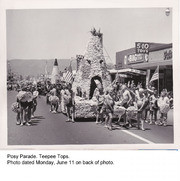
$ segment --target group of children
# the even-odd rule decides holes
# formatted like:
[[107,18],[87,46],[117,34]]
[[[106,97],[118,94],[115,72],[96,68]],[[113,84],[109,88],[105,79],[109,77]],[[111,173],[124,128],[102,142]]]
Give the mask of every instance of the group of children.
[[[114,113],[114,109],[115,105],[123,107],[126,111],[122,117],[123,119],[124,125],[132,127],[132,114],[136,115],[137,125],[138,129],[145,130],[144,126],[144,122],[151,124],[161,125],[167,126],[167,115],[169,110],[172,103],[168,96],[168,93],[166,89],[162,90],[159,97],[157,90],[153,87],[144,89],[140,86],[133,89],[124,84],[118,85],[108,89],[104,92],[101,84],[98,85],[94,92],[93,98],[96,98],[98,103],[97,107],[96,118],[96,124],[104,123],[105,127],[112,131],[112,122]],[[71,121],[74,122],[75,114],[75,94],[72,90],[71,84],[63,84],[60,90],[56,85],[52,85],[47,93],[47,103],[50,104],[50,112],[53,113],[61,112],[67,114],[67,122]],[[17,96],[17,102],[12,105],[12,110],[17,113],[17,125],[31,125],[31,120],[34,116],[35,111],[37,106],[37,102],[38,92],[34,86],[24,86],[19,92]],[[80,96],[78,90],[76,96]],[[160,118],[158,120],[158,113],[160,114]],[[120,119],[117,121],[120,122]]]
[[[168,112],[170,109],[170,100],[168,97],[168,93],[166,89],[162,89],[160,96],[158,96],[158,93],[153,86],[150,90],[149,88],[145,89],[141,87],[135,88],[137,89],[132,89],[128,88],[125,84],[121,84],[123,85],[120,85],[118,90],[114,89],[109,90],[104,93],[103,93],[102,89],[99,89],[97,96],[98,104],[97,109],[96,124],[104,122],[105,126],[106,127],[110,130],[112,130],[112,121],[114,110],[114,108],[115,104],[121,106],[126,109],[126,110],[123,116],[122,116],[125,127],[126,126],[132,127],[132,119],[136,119],[138,129],[145,130],[144,126],[144,122],[148,122],[151,126],[153,124],[167,126],[167,116]],[[159,121],[158,118],[158,112],[160,115]],[[105,121],[104,119],[105,116]]]
[[58,112],[58,108],[60,108],[60,112],[67,114],[68,120],[67,118],[67,122],[71,122],[70,121],[74,123],[75,122],[74,119],[75,109],[74,94],[71,88],[71,84],[66,84],[68,85],[63,85],[60,91],[58,91],[55,85],[53,87],[49,92],[47,95],[48,97],[48,102],[50,105],[50,112],[52,113],[56,113]]
[[22,126],[24,125],[29,126],[32,124],[31,119],[35,118],[34,117],[34,114],[36,110],[37,104],[37,98],[39,93],[38,92],[35,88],[36,87],[28,86],[24,86],[18,93],[16,97],[17,99],[15,103],[13,103],[11,107],[13,111],[17,113],[16,120],[16,124]]

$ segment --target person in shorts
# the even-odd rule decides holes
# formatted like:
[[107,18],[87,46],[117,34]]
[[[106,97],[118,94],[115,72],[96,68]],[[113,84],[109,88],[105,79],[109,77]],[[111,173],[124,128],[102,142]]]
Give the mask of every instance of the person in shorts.
[[149,124],[151,125],[152,124],[157,124],[157,114],[158,110],[157,99],[158,94],[157,96],[157,90],[154,90],[154,92],[150,97],[150,120]]
[[67,112],[67,116],[68,118],[66,122],[70,122],[70,121],[74,123],[75,123],[74,116],[75,118],[75,106],[74,93],[71,88],[71,85],[70,84],[65,88],[64,93],[64,104],[66,108]]
[[103,105],[102,110],[106,117],[105,120],[105,127],[106,127],[110,130],[112,130],[112,121],[114,109],[114,101],[111,95],[111,93],[109,89],[107,92],[106,90],[106,95],[104,97],[104,101]]
[[145,131],[144,126],[144,120],[143,113],[145,108],[146,100],[147,102],[146,97],[144,93],[144,89],[143,88],[139,88],[138,91],[136,91],[137,96],[136,97],[137,100],[136,101],[138,111],[137,116],[138,129],[142,129],[140,130]]
[[[103,121],[103,113],[102,109],[104,101],[104,98],[103,89],[99,89],[99,92],[97,96],[96,94],[98,102],[97,109],[96,120],[96,124],[104,122]],[[99,122],[99,118],[100,116],[100,120]]]

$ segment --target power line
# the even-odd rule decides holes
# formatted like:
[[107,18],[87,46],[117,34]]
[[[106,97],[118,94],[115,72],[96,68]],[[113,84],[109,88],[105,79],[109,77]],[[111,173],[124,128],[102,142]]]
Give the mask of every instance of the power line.
[[104,45],[103,46],[103,47],[105,51],[112,63],[113,63],[113,62],[106,49]]

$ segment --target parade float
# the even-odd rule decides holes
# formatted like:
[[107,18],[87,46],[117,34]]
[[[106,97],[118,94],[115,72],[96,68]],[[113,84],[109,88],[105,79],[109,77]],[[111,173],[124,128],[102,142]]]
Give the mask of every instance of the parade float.
[[[98,102],[95,95],[96,94],[96,90],[99,85],[101,85],[103,92],[106,92],[106,90],[112,89],[111,78],[109,71],[107,69],[105,59],[103,52],[103,34],[99,31],[97,31],[94,29],[90,31],[90,39],[87,45],[86,50],[84,56],[80,55],[76,57],[77,61],[77,70],[72,87],[74,93],[75,91],[75,117],[78,118],[91,118],[96,116]],[[80,88],[82,96],[78,96],[78,91]],[[123,115],[126,109],[121,109]],[[119,110],[116,105],[114,110]]]

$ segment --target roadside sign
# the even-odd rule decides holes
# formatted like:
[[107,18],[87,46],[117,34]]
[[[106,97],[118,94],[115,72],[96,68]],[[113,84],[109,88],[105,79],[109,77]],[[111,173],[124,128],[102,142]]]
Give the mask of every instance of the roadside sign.
[[136,50],[136,54],[149,54],[149,51],[150,43],[140,42],[136,42],[135,45]]

